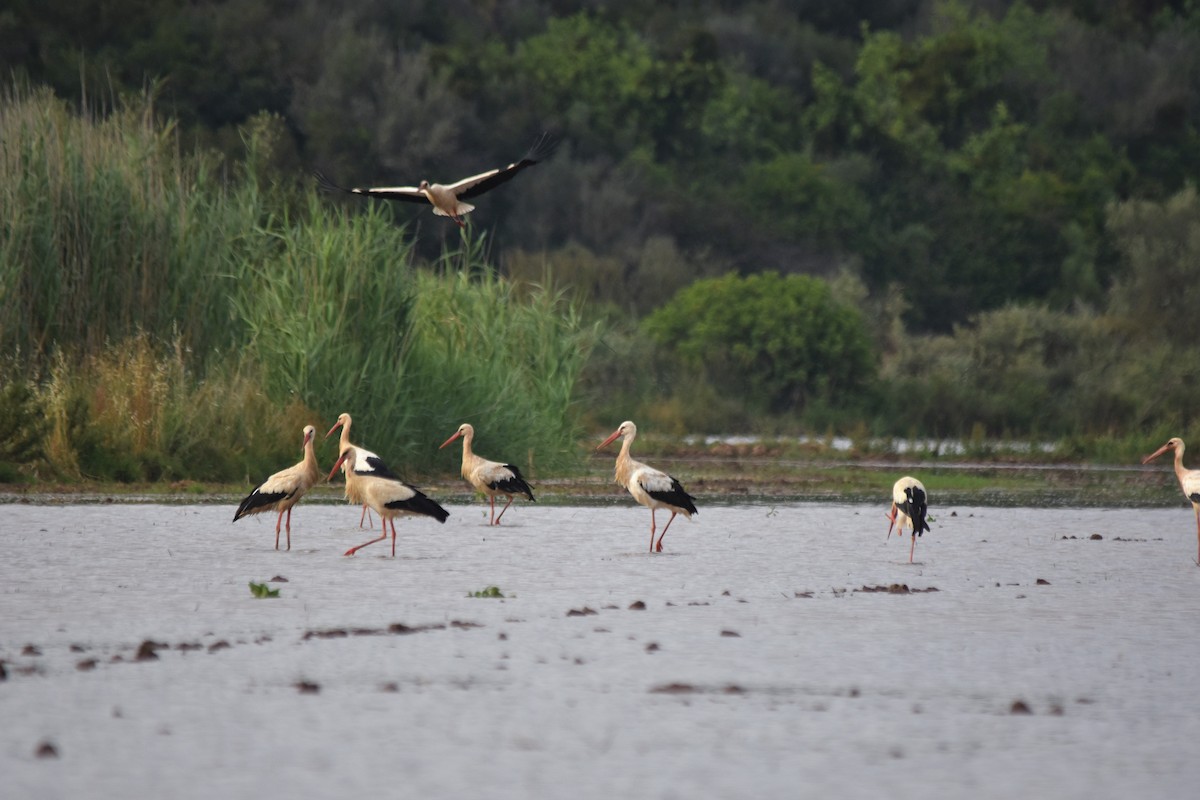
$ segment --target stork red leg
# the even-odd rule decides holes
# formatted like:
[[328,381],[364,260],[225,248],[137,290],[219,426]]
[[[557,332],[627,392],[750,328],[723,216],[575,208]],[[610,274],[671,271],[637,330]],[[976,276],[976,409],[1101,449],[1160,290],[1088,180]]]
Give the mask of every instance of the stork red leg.
[[514,496],[510,495],[507,503],[502,510],[499,516],[497,516],[494,524],[499,526],[500,520],[504,513],[513,502]]
[[913,563],[913,556],[915,549],[916,536],[915,533],[912,537],[912,543],[910,547],[910,558],[909,563]]
[[278,550],[279,548],[279,541],[281,526],[282,521],[284,512],[280,510],[277,517],[276,534],[275,549]]
[[659,537],[656,547],[657,552],[662,552],[662,541],[671,523],[678,513],[673,511],[671,517],[664,528],[662,533]]
[[391,526],[392,550],[392,557],[395,558],[396,535],[396,531],[395,526],[394,519],[389,520],[384,520],[385,526],[389,521]]
[[652,522],[650,532],[650,543],[649,552],[654,553],[654,548],[656,527],[655,514],[655,509],[652,508]]
[[344,553],[345,556],[350,556],[355,554],[359,550],[369,545],[387,539],[386,522],[383,527],[383,532],[381,536],[354,547],[351,548]]
[[1200,505],[1193,504],[1196,516],[1197,522],[1198,550],[1197,564],[1200,565]]
[[890,535],[896,519],[896,513],[897,509],[895,503],[893,503],[890,512],[884,515],[889,519],[889,524],[888,533],[886,538],[890,541]]
[[360,528],[364,527],[363,524],[364,518],[369,523],[369,527],[373,530],[373,519],[370,514],[368,506],[364,502],[363,507],[362,515],[360,517]]
[[494,525],[498,524],[495,514],[494,505],[494,495],[489,495],[490,512],[489,525]]
[[287,539],[287,550],[290,551],[290,525],[291,507],[289,507],[287,511],[286,529]]

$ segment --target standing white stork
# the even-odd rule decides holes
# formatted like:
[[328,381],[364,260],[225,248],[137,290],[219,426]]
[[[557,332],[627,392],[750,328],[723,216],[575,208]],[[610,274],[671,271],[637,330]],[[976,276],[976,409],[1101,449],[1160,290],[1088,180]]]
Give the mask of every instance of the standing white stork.
[[[443,524],[450,514],[436,502],[414,487],[401,480],[380,463],[379,467],[363,474],[353,467],[346,472],[347,484],[354,482],[354,494],[372,508],[381,518],[382,536],[346,550],[344,555],[349,556],[366,546],[387,538],[387,527],[391,524],[392,556],[395,556],[396,533],[394,518],[401,515],[428,516]],[[351,465],[356,463],[357,449],[352,445],[345,448],[330,473],[330,479],[344,463]]]
[[922,483],[913,477],[905,476],[896,481],[893,487],[890,512],[886,515],[889,519],[888,539],[895,524],[898,536],[902,536],[903,530],[907,525],[912,531],[912,540],[909,563],[913,561],[916,538],[930,529],[926,519],[928,510],[928,495]]
[[1183,465],[1183,457],[1185,449],[1185,444],[1181,438],[1173,437],[1157,450],[1143,459],[1141,463],[1145,464],[1170,450],[1174,450],[1174,470],[1184,494],[1191,503],[1193,507],[1197,522],[1198,551],[1197,564],[1200,564],[1200,470],[1188,470]]
[[321,188],[327,191],[341,191],[371,197],[378,197],[383,199],[433,204],[435,215],[447,216],[462,228],[467,227],[460,217],[474,210],[474,206],[461,201],[476,197],[508,181],[521,171],[544,160],[552,154],[555,144],[546,133],[542,133],[522,159],[503,168],[492,169],[460,180],[447,185],[422,180],[418,186],[377,187],[369,188],[345,188],[335,184],[318,171],[315,175]]
[[[692,514],[698,513],[694,503],[695,498],[688,494],[676,478],[633,459],[630,455],[630,449],[637,433],[636,425],[631,421],[625,421],[596,448],[600,450],[619,437],[625,437],[615,463],[615,479],[618,484],[624,486],[638,503],[650,509],[652,513],[650,536],[650,552],[662,551],[662,540],[676,514],[682,514],[690,520]],[[654,538],[656,527],[655,511],[659,508],[671,510],[671,517],[665,525],[656,545]]]
[[[489,525],[499,525],[503,514],[511,504],[516,495],[524,494],[531,502],[535,502],[531,488],[515,465],[496,462],[485,459],[475,454],[472,449],[474,429],[470,423],[463,423],[456,432],[438,448],[442,449],[460,437],[463,439],[462,453],[461,474],[476,490],[488,496],[490,505],[490,518]],[[502,494],[508,496],[508,501],[498,516],[493,508],[496,494]]]
[[339,443],[338,452],[342,453],[349,447],[354,446],[356,455],[354,463],[345,465],[344,470],[347,474],[345,493],[346,500],[353,504],[362,504],[362,514],[360,518],[360,528],[364,527],[364,518],[373,529],[368,504],[355,493],[355,484],[349,478],[349,473],[352,468],[360,474],[367,474],[380,470],[387,471],[387,467],[379,456],[371,451],[356,445],[350,445],[350,429],[353,421],[348,413],[342,413],[326,435],[326,439],[340,428],[341,432]]
[[252,491],[240,504],[235,513],[234,522],[245,516],[261,513],[270,510],[278,511],[275,548],[279,550],[280,525],[286,510],[287,548],[290,552],[290,523],[291,509],[318,480],[320,473],[314,450],[315,426],[309,425],[303,429],[303,460],[297,464],[273,474]]

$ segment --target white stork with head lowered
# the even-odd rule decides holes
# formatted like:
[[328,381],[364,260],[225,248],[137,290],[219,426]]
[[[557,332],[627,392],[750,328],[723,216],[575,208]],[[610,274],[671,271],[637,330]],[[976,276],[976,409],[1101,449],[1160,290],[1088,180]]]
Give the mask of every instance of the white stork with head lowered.
[[893,525],[895,525],[898,535],[902,535],[903,530],[907,525],[912,531],[912,539],[909,562],[912,564],[916,538],[926,531],[930,530],[927,520],[928,504],[928,495],[922,483],[913,477],[905,476],[896,481],[893,487],[891,508],[887,515],[889,519],[888,538],[890,536]]
[[[650,536],[650,552],[662,551],[662,540],[676,514],[682,514],[690,520],[692,514],[698,513],[694,503],[695,498],[688,494],[677,479],[630,457],[631,445],[637,434],[637,426],[631,421],[625,421],[596,448],[600,450],[619,437],[625,437],[615,463],[615,479],[618,484],[624,486],[638,503],[650,509],[652,513]],[[671,510],[671,516],[655,544],[654,537],[656,529],[655,511],[660,508]]]
[[245,516],[271,511],[277,511],[275,550],[279,549],[280,526],[286,510],[287,549],[290,550],[290,523],[291,509],[320,478],[320,471],[316,460],[313,442],[316,430],[311,424],[303,428],[303,460],[297,464],[270,476],[252,491],[240,504],[235,513],[234,522]]
[[416,186],[373,187],[369,188],[346,188],[336,185],[320,172],[314,172],[320,187],[327,191],[340,191],[363,196],[400,201],[433,204],[435,215],[450,217],[461,228],[467,227],[460,217],[474,210],[474,206],[462,201],[476,197],[512,179],[517,173],[546,159],[553,153],[556,143],[550,139],[547,133],[543,133],[523,158],[502,168],[493,169],[444,185],[423,180]]
[[349,474],[352,469],[360,474],[367,474],[381,469],[387,470],[386,466],[377,454],[360,446],[351,444],[350,440],[351,416],[347,413],[342,413],[326,435],[326,439],[340,428],[341,430],[338,449],[339,455],[349,447],[353,446],[355,450],[355,462],[343,464],[343,470],[347,475],[345,494],[347,501],[353,504],[362,504],[362,514],[360,518],[360,529],[365,521],[373,528],[373,522],[370,517],[369,506],[363,499],[357,496],[354,486],[358,485],[351,481]]
[[[488,497],[490,505],[490,525],[500,525],[500,519],[518,494],[525,495],[530,501],[534,501],[532,490],[521,474],[517,466],[488,460],[475,454],[472,448],[474,429],[471,424],[465,423],[438,448],[443,449],[461,436],[463,440],[462,453],[461,474],[475,489]],[[497,516],[494,509],[495,496],[499,494],[506,495],[509,500]]]
[[382,536],[348,549],[343,555],[349,556],[366,546],[386,539],[389,522],[391,527],[392,556],[395,556],[396,531],[394,521],[397,516],[429,516],[443,524],[450,514],[444,508],[416,488],[404,482],[380,462],[373,469],[361,473],[354,467],[357,457],[357,448],[351,445],[344,448],[329,475],[330,479],[345,464],[352,466],[345,472],[348,485],[352,483],[355,496],[375,510],[382,520]]

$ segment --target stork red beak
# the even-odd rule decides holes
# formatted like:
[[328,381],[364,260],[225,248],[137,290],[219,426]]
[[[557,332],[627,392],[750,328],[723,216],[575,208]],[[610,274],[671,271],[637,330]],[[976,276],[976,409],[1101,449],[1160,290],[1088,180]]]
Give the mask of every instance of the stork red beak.
[[349,453],[348,452],[342,454],[335,463],[327,478],[327,481],[331,480],[334,475],[336,474],[348,457]]
[[439,446],[439,450],[445,447],[457,439],[461,436],[461,431],[457,432],[448,439],[441,445]]
[[304,441],[302,445],[302,449],[310,443],[314,439],[315,432],[306,432],[305,435]]
[[1165,444],[1153,453],[1143,458],[1142,464],[1145,464],[1156,458],[1169,450],[1173,449],[1171,443]]
[[619,427],[616,431],[615,431],[596,448],[597,451],[605,447],[616,439],[621,435],[621,431]]
[[340,428],[343,422],[338,421],[328,432],[324,438],[327,438]]

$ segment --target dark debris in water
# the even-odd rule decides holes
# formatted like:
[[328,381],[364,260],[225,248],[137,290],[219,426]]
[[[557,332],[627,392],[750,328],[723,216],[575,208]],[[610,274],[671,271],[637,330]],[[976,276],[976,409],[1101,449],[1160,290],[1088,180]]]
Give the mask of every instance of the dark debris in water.
[[661,694],[686,695],[691,694],[715,694],[738,695],[746,694],[747,690],[736,684],[728,684],[720,686],[699,686],[694,684],[679,682],[674,682],[653,687],[649,691],[650,693]]
[[859,589],[852,590],[856,593],[871,593],[908,594],[934,592],[940,591],[936,587],[918,588],[911,588],[906,584],[894,583],[886,586],[882,585],[869,586],[864,585]]
[[571,617],[593,615],[599,613],[589,607],[585,606],[580,609],[570,609],[566,614],[566,616]]
[[157,642],[147,639],[142,642],[139,646],[134,659],[139,662],[144,661],[160,660],[156,651],[160,649],[169,649],[169,644]]
[[363,636],[398,635],[407,635],[451,628],[463,630],[484,627],[479,623],[461,620],[453,620],[448,623],[433,623],[421,625],[410,625],[398,622],[391,624],[385,628],[371,628],[365,627],[351,628],[309,629],[303,635],[301,640],[320,639],[334,639]]

